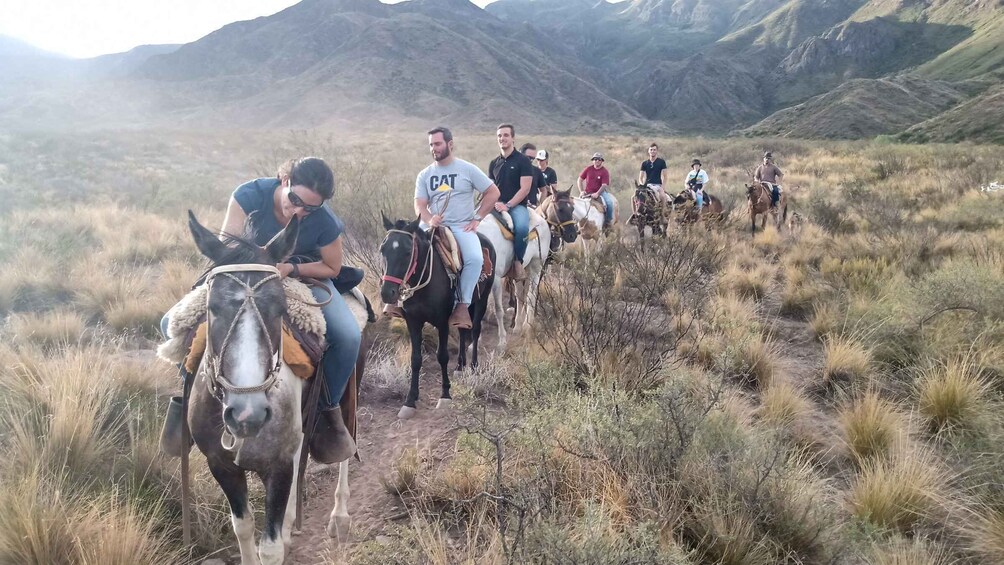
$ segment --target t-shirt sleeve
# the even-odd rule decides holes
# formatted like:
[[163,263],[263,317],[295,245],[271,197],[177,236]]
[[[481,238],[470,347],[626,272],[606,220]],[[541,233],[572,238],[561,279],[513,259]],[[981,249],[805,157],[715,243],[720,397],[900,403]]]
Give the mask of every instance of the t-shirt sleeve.
[[646,163],[648,162],[647,160],[641,162],[640,169],[642,171],[646,171]]
[[332,212],[328,217],[330,221],[325,221],[319,232],[317,243],[319,247],[323,247],[337,240],[340,235],[344,232],[345,228],[344,224],[339,217]]
[[762,172],[763,168],[762,166],[758,166],[755,171],[754,174],[754,180],[758,180],[762,179]]
[[492,160],[489,164],[487,170],[488,171],[487,175],[490,180],[497,183],[497,179],[495,175],[494,166],[495,160]]
[[430,198],[429,192],[427,187],[426,176],[423,171],[418,174],[416,178],[415,193],[414,199],[419,200],[417,199],[429,200]]
[[552,169],[550,169],[550,184],[555,184],[558,182],[558,178],[556,172]]
[[582,171],[579,176],[580,179],[586,179],[588,175],[588,171],[590,167],[585,167]]
[[238,203],[246,214],[250,215],[253,212],[261,209],[265,198],[265,192],[260,182],[263,179],[257,179],[245,183],[236,188],[233,193],[233,197]]
[[[783,174],[781,170],[775,165],[774,166],[774,171],[775,175],[782,175],[783,177]],[[776,176],[775,177],[776,180]]]
[[605,169],[604,169],[601,174],[602,179],[602,184],[610,185],[610,180],[609,171]]
[[476,166],[470,163],[469,170],[469,176],[472,184],[475,190],[480,193],[484,193],[494,182],[482,171]]

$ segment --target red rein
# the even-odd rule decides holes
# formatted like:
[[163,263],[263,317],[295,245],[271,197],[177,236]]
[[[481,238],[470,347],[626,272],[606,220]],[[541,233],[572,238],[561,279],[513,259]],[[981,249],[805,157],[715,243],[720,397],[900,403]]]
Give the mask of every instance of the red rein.
[[405,276],[403,279],[395,277],[385,273],[382,277],[382,281],[389,282],[399,285],[405,285],[408,280],[412,277],[417,269],[418,249],[416,238],[412,233],[412,250],[410,264]]

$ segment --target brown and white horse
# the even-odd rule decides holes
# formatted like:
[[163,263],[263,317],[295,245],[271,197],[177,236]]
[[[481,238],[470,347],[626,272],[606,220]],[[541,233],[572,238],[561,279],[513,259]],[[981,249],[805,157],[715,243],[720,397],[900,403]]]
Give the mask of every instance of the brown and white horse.
[[[294,374],[282,358],[282,321],[287,309],[283,283],[275,264],[286,259],[295,247],[299,220],[295,218],[263,248],[234,236],[223,243],[189,212],[189,227],[197,247],[215,266],[208,276],[206,352],[193,379],[187,419],[192,439],[206,457],[210,471],[227,497],[243,565],[280,565],[283,561],[296,514],[296,491],[303,436],[302,398],[306,383]],[[344,539],[348,526],[348,468],[346,460],[340,464],[336,501],[328,526],[328,534]],[[257,474],[265,485],[265,527],[258,547],[255,543],[255,518],[248,499],[247,471]]]
[[775,207],[771,207],[772,193],[770,183],[754,180],[752,184],[746,184],[748,204],[748,210],[751,221],[751,233],[755,233],[757,215],[762,215],[761,229],[765,229],[768,213],[773,215],[775,226],[780,230],[787,216],[787,198],[785,193],[781,192],[779,200]]

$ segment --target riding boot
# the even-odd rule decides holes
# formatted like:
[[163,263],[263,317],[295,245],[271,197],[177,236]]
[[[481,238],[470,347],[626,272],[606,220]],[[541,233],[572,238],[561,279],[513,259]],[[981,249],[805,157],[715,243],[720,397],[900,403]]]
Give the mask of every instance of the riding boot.
[[399,305],[395,304],[385,304],[383,311],[384,316],[395,318],[404,318],[404,311]]
[[340,405],[320,410],[318,422],[309,443],[310,454],[316,461],[326,464],[339,463],[348,459],[356,453],[356,445],[344,422]]
[[451,327],[456,327],[460,329],[472,329],[472,320],[471,320],[468,308],[468,304],[458,303],[449,318],[448,322]]
[[182,424],[184,416],[182,408],[182,397],[178,396],[173,396],[169,403],[167,413],[162,431],[160,442],[160,449],[166,455],[172,457],[181,457],[185,451],[190,450],[193,443],[191,435],[188,436],[187,441],[182,435]]

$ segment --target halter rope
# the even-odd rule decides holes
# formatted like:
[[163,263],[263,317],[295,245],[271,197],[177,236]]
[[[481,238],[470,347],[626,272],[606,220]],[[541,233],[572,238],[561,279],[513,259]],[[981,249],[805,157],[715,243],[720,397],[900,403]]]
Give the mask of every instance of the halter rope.
[[433,271],[432,267],[434,248],[430,238],[430,243],[425,264],[419,275],[419,283],[411,287],[408,282],[416,272],[418,265],[418,246],[416,234],[404,230],[390,229],[385,237],[384,242],[394,233],[406,235],[412,239],[412,249],[409,267],[403,278],[398,278],[385,273],[381,279],[386,282],[390,282],[400,286],[400,302],[406,301],[418,291],[426,287],[431,283]]

